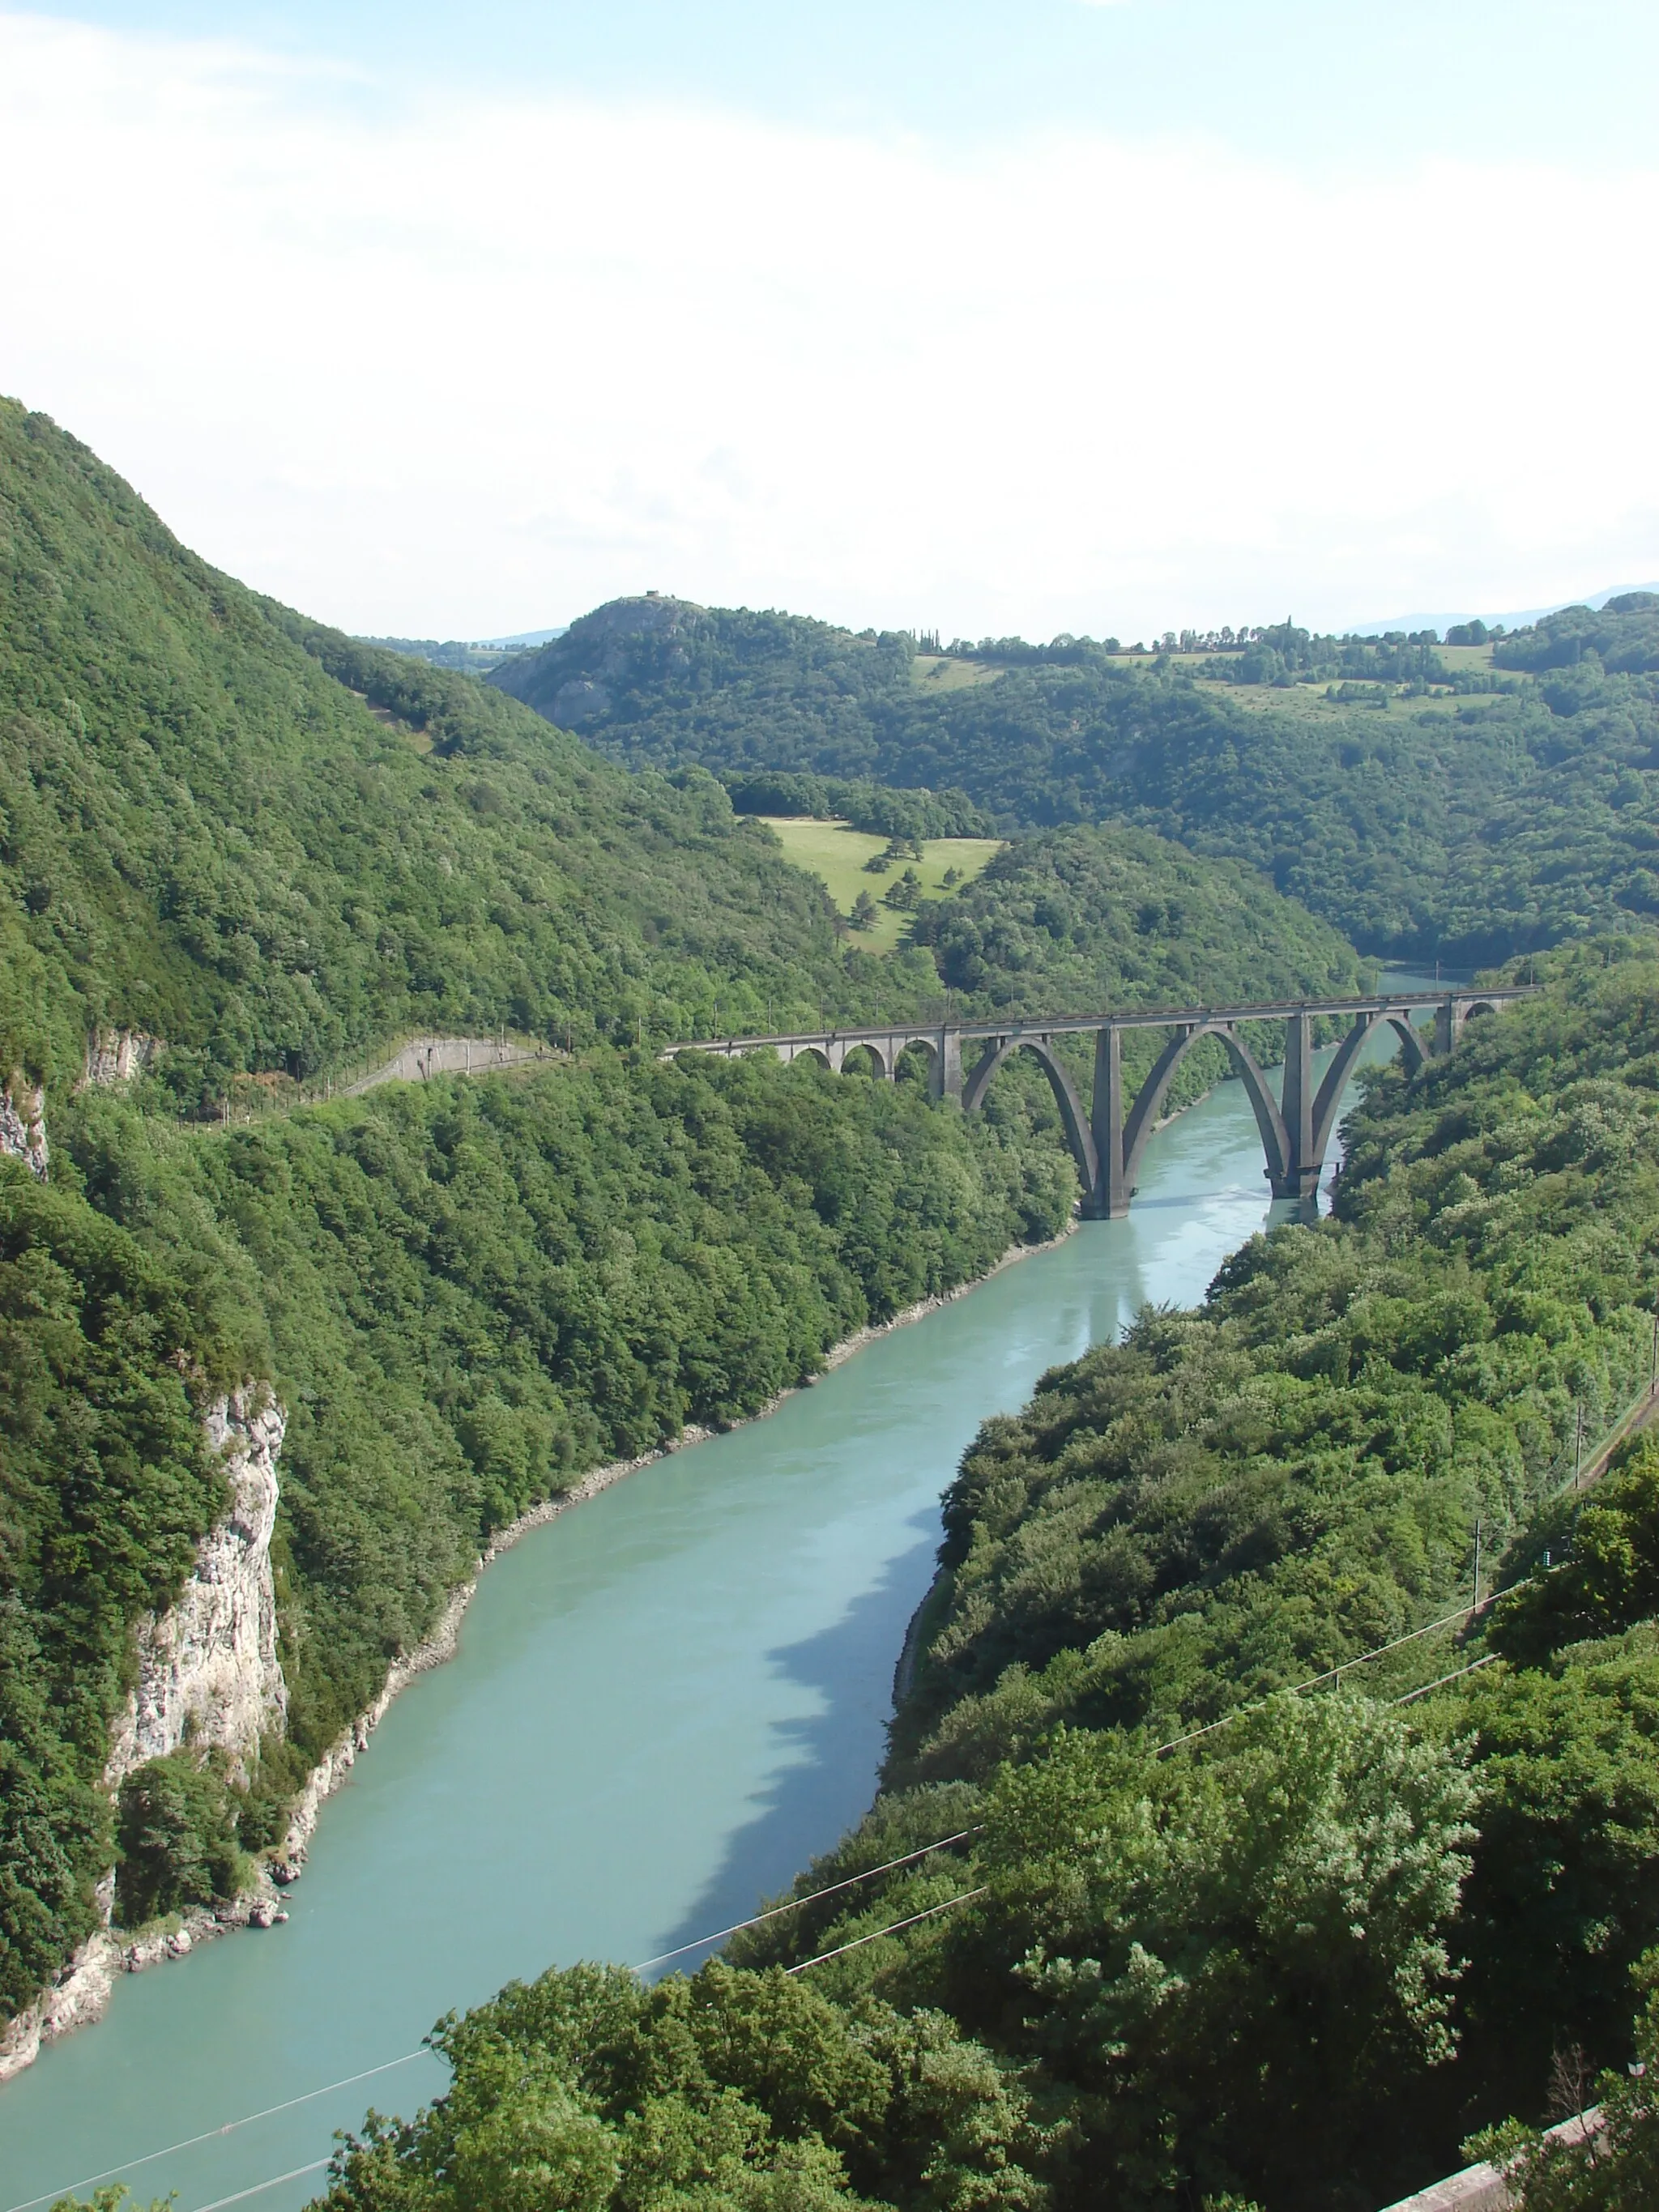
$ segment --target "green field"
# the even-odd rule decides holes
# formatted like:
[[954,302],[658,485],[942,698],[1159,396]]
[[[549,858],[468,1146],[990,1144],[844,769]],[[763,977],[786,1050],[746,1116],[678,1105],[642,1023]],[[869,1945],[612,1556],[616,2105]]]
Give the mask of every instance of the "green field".
[[920,687],[936,691],[956,690],[997,680],[1004,672],[999,667],[958,657],[919,653],[914,659],[911,666],[912,681]]
[[[821,879],[839,911],[848,916],[861,890],[867,890],[879,902],[885,888],[902,875],[906,866],[915,866],[927,897],[949,896],[941,879],[948,868],[955,867],[964,883],[972,881],[1001,848],[1001,841],[988,839],[937,839],[924,841],[922,860],[896,862],[883,875],[866,872],[865,862],[885,850],[885,838],[853,830],[836,819],[761,817],[779,838],[790,861]],[[881,904],[878,921],[869,931],[858,933],[854,941],[865,949],[887,953],[898,946],[908,921],[907,916]]]
[[[1328,700],[1325,681],[1316,684],[1297,683],[1289,687],[1234,684],[1200,679],[1195,687],[1202,692],[1228,701],[1246,711],[1291,714],[1303,719],[1345,720],[1368,710],[1368,702],[1352,700],[1346,702]],[[1389,712],[1451,715],[1468,702],[1467,696],[1443,688],[1410,698],[1404,696],[1392,683],[1386,687],[1392,697]],[[1380,713],[1384,711],[1372,707],[1368,711]]]
[[1490,642],[1477,646],[1441,646],[1437,649],[1443,662],[1450,672],[1490,670],[1493,665],[1493,645]]

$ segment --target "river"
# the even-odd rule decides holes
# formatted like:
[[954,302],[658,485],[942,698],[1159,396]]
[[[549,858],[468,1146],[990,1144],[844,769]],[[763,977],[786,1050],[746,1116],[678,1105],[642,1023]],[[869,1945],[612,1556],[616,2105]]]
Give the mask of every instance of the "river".
[[507,1979],[586,1957],[640,1962],[744,1917],[860,1815],[872,1797],[903,1629],[931,1579],[940,1495],[981,1421],[1024,1402],[1042,1370],[1116,1334],[1142,1302],[1195,1302],[1224,1257],[1269,1218],[1259,1139],[1243,1086],[1231,1080],[1152,1140],[1130,1219],[1089,1224],[910,1325],[882,1336],[763,1420],[669,1455],[530,1534],[489,1568],[465,1620],[458,1657],[404,1691],[322,1817],[287,1926],[225,1937],[179,1962],[119,1980],[107,2020],[53,2046],[0,2094],[0,2202],[15,2212],[115,2168],[143,2202],[178,2191],[179,2212],[246,2203],[253,2212],[293,2212],[318,2191],[334,2129],[358,2124],[367,2106],[405,2112],[443,2087],[447,2071],[428,2054],[315,2098],[307,2093],[411,2053],[440,2014],[483,1999]]

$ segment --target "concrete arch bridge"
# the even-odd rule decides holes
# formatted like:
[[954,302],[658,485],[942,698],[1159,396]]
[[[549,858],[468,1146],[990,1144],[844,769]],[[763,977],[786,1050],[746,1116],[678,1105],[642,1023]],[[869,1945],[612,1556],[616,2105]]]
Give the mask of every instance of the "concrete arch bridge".
[[[927,1054],[931,1095],[957,1099],[967,1113],[978,1109],[1000,1067],[1016,1051],[1030,1051],[1042,1065],[1054,1092],[1084,1191],[1084,1212],[1093,1218],[1126,1216],[1144,1152],[1182,1059],[1206,1036],[1219,1038],[1250,1099],[1262,1141],[1267,1176],[1275,1197],[1309,1200],[1316,1194],[1341,1097],[1359,1052],[1375,1030],[1386,1026],[1396,1034],[1409,1075],[1452,1052],[1468,1021],[1530,994],[1530,986],[1175,1008],[1051,1018],[918,1023],[684,1042],[667,1048],[663,1060],[690,1049],[728,1057],[769,1048],[786,1062],[810,1054],[838,1073],[854,1055],[866,1055],[878,1079],[892,1080],[902,1054],[915,1047]],[[1121,1041],[1126,1030],[1169,1030],[1169,1041],[1131,1103],[1124,1097]],[[1283,1021],[1286,1046],[1278,1095],[1240,1032],[1245,1024]],[[1093,1036],[1093,1091],[1087,1109],[1055,1043],[1065,1036]],[[1349,1026],[1321,1081],[1315,1081],[1311,1028],[1320,1017],[1346,1018]],[[964,1050],[975,1048],[977,1054],[965,1068]]]

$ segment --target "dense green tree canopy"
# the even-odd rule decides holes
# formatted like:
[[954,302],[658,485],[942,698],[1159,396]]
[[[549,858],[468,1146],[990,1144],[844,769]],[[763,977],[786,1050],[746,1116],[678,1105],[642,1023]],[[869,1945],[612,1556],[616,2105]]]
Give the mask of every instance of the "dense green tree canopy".
[[1598,611],[1577,605],[1540,619],[1534,626],[1498,640],[1493,650],[1494,665],[1501,668],[1534,672],[1578,665],[1592,655],[1605,670],[1650,672],[1659,669],[1659,594],[1639,591],[1613,598]]
[[[47,1006],[64,1075],[75,1073],[85,1028],[106,1020],[168,1039],[179,1085],[252,1067],[305,1073],[411,1024],[492,1032],[504,1024],[546,1037],[685,1034],[719,998],[757,1026],[766,1006],[883,1010],[846,963],[818,887],[785,864],[764,834],[734,819],[722,790],[708,777],[629,777],[471,678],[346,640],[254,595],[190,554],[118,478],[46,419],[0,402],[0,882],[9,922],[46,961]],[[902,972],[881,975],[883,1001],[906,990]]]
[[[1586,960],[1548,997],[1473,1030],[1451,1061],[1408,1085],[1393,1071],[1374,1076],[1330,1224],[1284,1228],[1234,1256],[1196,1315],[1146,1314],[1126,1339],[1048,1376],[1024,1414],[987,1425],[948,1500],[943,1565],[879,1801],[865,1825],[800,1881],[802,1893],[979,1822],[976,1840],[738,1939],[746,1966],[806,1959],[988,1883],[991,1896],[862,1946],[812,1974],[840,1998],[941,2005],[1081,2132],[1085,2162],[1038,2161],[1060,2202],[1085,2203],[1109,2173],[1115,2204],[1171,2206],[1228,2190],[1274,2208],[1376,2205],[1456,2165],[1461,2136],[1510,2112],[1548,2120],[1561,2079],[1623,2062],[1659,1898],[1659,1662],[1651,1443],[1638,1441],[1586,1499],[1569,1494],[1580,1405],[1592,1438],[1648,1377],[1659,1265],[1659,1137],[1651,1070],[1659,1032],[1659,966]],[[1347,1845],[1297,1844],[1284,1769],[1254,1810],[1253,1740],[1267,1730],[1285,1759],[1316,1714],[1341,1728],[1395,1730],[1356,1770],[1391,1778]],[[1419,1966],[1318,2026],[1317,1998],[1340,2000],[1348,1968],[1323,1951],[1305,2003],[1292,1960],[1274,1952],[1276,1915],[1314,1943],[1322,1910],[1296,1891],[1301,1867],[1360,1869],[1383,1850],[1377,1899],[1334,1910],[1330,1924],[1364,1929],[1364,1972],[1382,1970],[1388,1911],[1399,1909]],[[1473,1639],[1468,1619],[1477,1519],[1508,1595]],[[1485,1656],[1486,1668],[1391,1715],[1378,1709]],[[1231,1920],[1208,1896],[1244,1898],[1260,1834],[1266,1887]],[[1344,1686],[1286,1703],[1286,1690],[1345,1668]],[[1365,1662],[1363,1656],[1439,1620],[1446,1626]],[[1294,2078],[1329,2058],[1328,2081]]]
[[[734,815],[722,786],[693,764],[627,775],[509,698],[462,674],[349,639],[248,592],[187,552],[122,482],[53,424],[8,402],[0,404],[0,1041],[5,1058],[74,1078],[87,1029],[105,1022],[165,1039],[164,1079],[185,1105],[214,1102],[240,1071],[310,1075],[413,1026],[488,1035],[504,1026],[561,1043],[695,1034],[891,1016],[941,1004],[939,965],[920,946],[881,962],[846,942],[820,886],[786,862],[765,830]],[[1320,988],[1350,960],[1339,936],[1232,872],[1217,879],[1223,903],[1244,896],[1265,985]],[[962,794],[888,791],[883,783],[800,786],[793,799],[761,780],[748,802],[840,805],[890,836],[955,834],[987,826]],[[1029,1005],[1073,981],[1079,961],[1010,940],[1011,970],[985,1003]],[[1122,848],[1127,870],[1182,878],[1188,905],[1202,899],[1187,862],[1145,839]],[[1164,961],[1127,963],[1167,988],[1189,937],[1179,915],[1140,934],[1163,939]],[[872,650],[881,665],[908,665],[897,643]],[[1131,980],[1109,959],[1101,979]]]
[[[1638,593],[1596,616],[1576,609],[1498,643],[1507,675],[1444,666],[1431,638],[1321,639],[1294,625],[1162,641],[1184,657],[1129,658],[1082,639],[983,641],[953,664],[917,659],[902,634],[854,635],[804,618],[654,600],[616,602],[582,619],[546,648],[503,663],[489,679],[631,764],[707,768],[741,789],[764,770],[958,791],[1011,830],[1109,819],[1139,824],[1201,853],[1246,860],[1370,952],[1479,962],[1658,915],[1653,611]],[[1353,684],[1364,697],[1350,712],[1236,703],[1235,685]],[[951,665],[970,680],[939,683],[939,668]]]
[[109,1863],[108,1805],[94,1786],[103,1761],[106,1723],[123,1679],[130,1621],[169,1599],[193,1561],[195,1540],[221,1507],[224,1487],[201,1428],[201,1399],[218,1375],[241,1369],[258,1351],[222,1302],[212,1271],[185,1258],[170,1267],[144,1251],[139,1241],[64,1190],[42,1188],[20,1164],[0,1158],[0,2014],[16,2011],[94,1923],[93,1884]]
[[694,1423],[729,1424],[811,1373],[836,1340],[983,1272],[1013,1242],[1052,1237],[1066,1219],[1076,1188],[1066,1158],[1012,1089],[983,1123],[930,1108],[917,1084],[883,1085],[769,1060],[629,1066],[602,1055],[593,1066],[396,1086],[243,1129],[186,1128],[135,1097],[88,1091],[58,1119],[58,1179],[45,1188],[18,1163],[0,1160],[0,2008],[14,2011],[90,1927],[92,1887],[112,1861],[108,1807],[95,1790],[137,1617],[171,1601],[222,1500],[222,1477],[203,1442],[204,1402],[228,1382],[267,1378],[289,1413],[276,1556],[290,1733],[268,1752],[239,1813],[221,1776],[191,1757],[133,1778],[118,1808],[122,1911],[139,1915],[220,1895],[237,1850],[276,1840],[286,1796],[338,1730],[375,1697],[392,1657],[417,1642],[490,1533],[603,1461],[647,1453]]
[[1168,842],[1143,832],[1078,827],[1020,839],[1005,849],[973,883],[948,900],[926,901],[917,908],[912,934],[932,951],[942,980],[973,1006],[1031,1012],[1195,1002],[1212,1005],[1269,995],[1292,975],[1304,993],[1348,994],[1364,988],[1374,971],[1305,908],[1277,895],[1261,875],[1233,862],[1197,860]]

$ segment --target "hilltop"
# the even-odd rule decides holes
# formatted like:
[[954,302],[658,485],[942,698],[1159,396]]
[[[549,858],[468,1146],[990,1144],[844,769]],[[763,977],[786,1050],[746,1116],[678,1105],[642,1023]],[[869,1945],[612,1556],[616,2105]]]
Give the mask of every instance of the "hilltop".
[[215,1095],[234,1072],[265,1068],[301,1077],[396,1030],[421,1024],[489,1033],[503,1025],[578,1042],[708,1022],[719,999],[758,1021],[763,1007],[866,1005],[817,887],[786,864],[766,834],[734,818],[721,787],[698,773],[629,775],[468,677],[352,641],[250,591],[191,553],[115,473],[46,418],[6,400],[0,410],[0,914],[9,953],[0,1021],[15,1048],[73,1075],[86,1032],[102,1024],[161,1036],[181,1098]]
[[804,617],[659,599],[617,600],[584,617],[545,648],[504,661],[489,679],[621,761],[708,769],[757,811],[781,811],[765,772],[959,792],[994,827],[1013,831],[1080,821],[1130,822],[1205,854],[1247,861],[1370,953],[1479,963],[1612,927],[1652,926],[1659,908],[1650,825],[1659,807],[1653,595],[1636,592],[1599,611],[1570,608],[1501,640],[1443,647],[1429,635],[1325,638],[1289,623],[1202,635],[1167,634],[1152,653],[1065,636],[1042,646],[994,638],[923,654],[907,632],[851,633]]
[[[0,1040],[14,1061],[74,1078],[87,1033],[102,1025],[164,1039],[159,1070],[179,1104],[195,1111],[254,1070],[302,1079],[401,1030],[517,1030],[550,1042],[627,1043],[708,1030],[904,1012],[966,985],[919,945],[882,963],[850,941],[823,891],[694,760],[629,769],[469,675],[353,639],[252,592],[191,554],[114,473],[47,418],[0,402]],[[672,602],[643,601],[582,625],[592,701],[615,653],[642,653],[664,678],[720,698],[738,663]],[[1249,947],[1269,988],[1328,989],[1353,963],[1340,939],[1270,895],[1255,901]],[[1172,953],[1193,899],[1164,896],[1177,852],[1142,841],[1116,859],[1136,884],[1141,952]],[[1064,948],[1033,937],[997,981],[996,1004],[1033,1006],[1087,975],[1069,927]],[[835,790],[874,807],[884,831],[973,832],[972,805],[863,785]],[[835,694],[841,634],[811,624],[798,672]],[[870,696],[905,666],[908,644],[892,639],[851,653],[872,668]],[[592,720],[566,683],[554,695],[568,720]],[[993,935],[985,974],[1003,967]],[[770,617],[769,638],[800,629]]]

